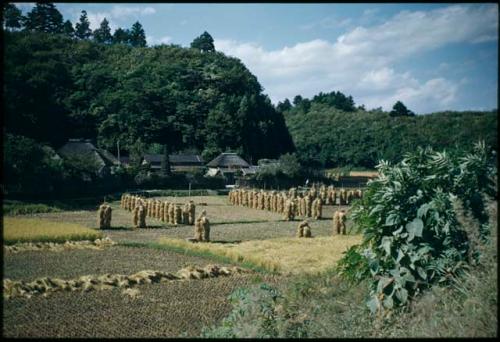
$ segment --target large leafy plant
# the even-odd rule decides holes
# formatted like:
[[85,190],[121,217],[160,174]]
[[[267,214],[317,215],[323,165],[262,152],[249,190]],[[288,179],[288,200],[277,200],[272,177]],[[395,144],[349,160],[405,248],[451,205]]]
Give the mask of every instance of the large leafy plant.
[[[478,236],[481,241],[487,240],[488,228],[488,216],[485,209],[485,198],[483,194],[493,195],[492,179],[496,171],[485,144],[481,142],[475,144],[472,153],[464,155],[451,155],[445,152],[436,152],[429,148],[419,148],[416,152],[407,154],[400,163],[393,165],[383,161],[378,165],[379,177],[369,183],[366,195],[354,205],[352,216],[354,222],[364,233],[363,243],[350,249],[339,265],[342,274],[351,279],[360,279],[369,276],[373,277],[368,305],[373,312],[387,313],[396,307],[405,305],[421,291],[437,283],[446,283],[473,261],[471,250],[474,246],[473,238]],[[461,224],[457,206],[479,223],[473,227]]]

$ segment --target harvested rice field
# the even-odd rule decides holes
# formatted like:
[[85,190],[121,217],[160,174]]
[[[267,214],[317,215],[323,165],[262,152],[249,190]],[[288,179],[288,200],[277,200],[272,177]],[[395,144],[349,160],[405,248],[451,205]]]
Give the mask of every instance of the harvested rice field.
[[[217,323],[228,314],[231,307],[228,297],[235,289],[267,282],[279,287],[296,274],[321,272],[332,266],[346,248],[359,240],[358,236],[331,237],[333,212],[339,207],[323,206],[323,220],[309,219],[313,239],[295,239],[297,226],[302,218],[287,222],[277,213],[228,204],[227,196],[198,196],[193,197],[160,197],[156,198],[183,204],[192,199],[196,204],[196,217],[205,209],[210,223],[210,244],[193,244],[185,240],[194,236],[194,226],[168,224],[148,217],[146,221],[148,228],[133,229],[132,213],[120,208],[119,200],[111,203],[112,210],[111,229],[97,230],[97,210],[80,210],[20,215],[15,218],[55,222],[57,226],[76,225],[110,238],[116,244],[102,249],[42,250],[4,253],[4,279],[27,282],[46,277],[67,280],[89,275],[121,274],[128,275],[147,270],[175,273],[187,267],[205,267],[211,264],[223,266],[258,266],[262,271],[201,279],[179,280],[156,283],[136,284],[129,288],[111,287],[103,290],[51,292],[49,296],[37,295],[4,299],[3,317],[4,337],[197,337],[203,328]],[[311,256],[303,251],[314,252]],[[238,252],[233,255],[228,250]],[[323,253],[331,253],[323,258]]]
[[118,246],[114,246],[109,248],[100,250],[73,250],[61,252],[46,252],[32,251],[14,254],[8,253],[4,254],[4,277],[13,280],[29,280],[44,276],[62,278],[71,278],[89,274],[103,274],[107,273],[124,274],[129,274],[145,270],[154,270],[168,272],[174,272],[186,266],[204,266],[214,262],[210,259],[186,255],[164,250]]
[[[68,292],[58,292],[47,297],[37,296],[30,299],[18,298],[4,301],[3,310],[3,337],[160,337],[178,337],[182,335],[189,337],[198,336],[203,326],[209,326],[221,320],[232,309],[226,297],[236,288],[250,286],[262,280],[254,275],[243,275],[241,276],[212,278],[208,279],[176,281],[167,283],[141,285],[138,289],[139,293],[131,296],[122,293],[120,289],[80,293]],[[276,283],[276,278],[269,277],[261,279],[271,284]]]

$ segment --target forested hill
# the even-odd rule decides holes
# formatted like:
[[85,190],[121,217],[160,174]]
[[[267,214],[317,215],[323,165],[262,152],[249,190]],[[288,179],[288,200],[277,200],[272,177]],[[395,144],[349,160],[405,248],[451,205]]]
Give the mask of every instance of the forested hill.
[[255,161],[261,158],[272,158],[295,150],[282,115],[275,110],[258,81],[238,59],[227,57],[223,53],[170,45],[147,47],[135,47],[124,44],[105,44],[87,40],[72,39],[62,35],[37,32],[14,32],[4,31],[4,74],[5,128],[7,133],[25,136],[57,148],[69,138],[92,138],[101,146],[115,152],[118,139],[123,152],[140,150],[152,143],[167,144],[172,152],[190,148],[202,152],[207,159],[229,149]]
[[[468,148],[481,138],[491,147],[496,149],[498,144],[497,127],[497,111],[483,112],[443,112],[424,115],[412,115],[395,116],[380,110],[366,111],[361,108],[355,108],[351,99],[352,105],[346,106],[344,101],[333,101],[329,103],[318,97],[314,100],[305,102],[301,99],[295,100],[293,106],[288,102],[284,109],[285,120],[297,149],[297,155],[303,163],[314,166],[334,167],[347,165],[372,168],[381,159],[398,162],[406,151],[414,151],[417,146],[431,146],[439,150],[447,149],[451,152],[458,148]],[[342,96],[342,100],[347,98]]]

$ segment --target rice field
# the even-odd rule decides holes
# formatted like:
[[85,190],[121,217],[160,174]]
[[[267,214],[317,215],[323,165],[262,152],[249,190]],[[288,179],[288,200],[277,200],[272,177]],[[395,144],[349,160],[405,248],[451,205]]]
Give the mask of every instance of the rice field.
[[202,251],[227,257],[232,260],[242,262],[246,261],[269,270],[285,274],[317,274],[330,268],[342,257],[342,253],[353,245],[361,242],[361,235],[340,235],[311,238],[280,238],[265,240],[254,240],[237,243],[191,243],[184,240],[165,238],[159,240],[160,244],[179,247],[190,250]]
[[3,236],[4,244],[9,245],[19,242],[64,242],[68,240],[72,241],[85,240],[94,240],[103,237],[103,233],[75,223],[67,222],[54,222],[46,220],[8,217],[4,217],[3,224]]
[[[260,273],[246,274],[217,278],[142,285],[130,296],[119,290],[81,292],[56,292],[47,297],[13,298],[5,301],[3,310],[4,336],[14,337],[198,337],[202,328],[217,324],[231,309],[228,297],[233,290],[266,282],[281,286],[300,273],[315,274],[334,266],[344,250],[361,239],[358,235],[332,236],[332,215],[339,206],[324,206],[322,220],[309,219],[313,239],[299,239],[295,237],[297,226],[303,218],[297,218],[293,221],[283,221],[281,214],[228,204],[227,196],[194,196],[190,197],[155,197],[158,199],[183,204],[192,199],[196,204],[196,216],[205,209],[211,225],[210,243],[192,243],[185,240],[194,236],[194,226],[167,224],[157,219],[145,218],[148,228],[133,229],[132,213],[120,208],[119,200],[111,203],[112,210],[111,229],[97,230],[97,206],[91,210],[69,210],[4,217],[4,241],[9,244],[28,241],[37,242],[94,239],[106,236],[119,244],[102,250],[67,250],[57,253],[42,251],[27,251],[6,254],[4,258],[4,278],[29,281],[40,277],[73,278],[85,275],[118,274],[131,274],[143,270],[170,272],[189,266],[203,267],[208,264],[260,266]],[[351,223],[347,221],[348,231]]]

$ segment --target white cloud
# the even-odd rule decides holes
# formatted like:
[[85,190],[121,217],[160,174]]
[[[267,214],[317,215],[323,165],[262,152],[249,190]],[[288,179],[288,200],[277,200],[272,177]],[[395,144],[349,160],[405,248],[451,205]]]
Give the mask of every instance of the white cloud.
[[154,14],[157,13],[155,9],[151,7],[140,8],[136,7],[130,7],[119,5],[114,5],[111,11],[111,14],[113,18],[117,18],[135,16]]
[[173,37],[167,36],[166,36],[158,38],[151,36],[146,36],[146,39],[148,46],[158,45],[163,44],[168,44],[171,42],[172,38]]
[[491,40],[498,40],[498,5],[469,6],[455,5],[430,11],[400,12],[382,24],[369,27],[358,26],[342,35],[334,42],[318,39],[300,43],[277,50],[267,50],[255,43],[220,39],[215,39],[216,49],[241,59],[253,73],[257,76],[271,98],[275,102],[300,94],[308,98],[322,91],[326,92],[337,90],[352,95],[358,104],[364,104],[369,108],[381,106],[389,110],[397,100],[401,100],[413,110],[419,112],[441,109],[454,104],[460,86],[438,75],[429,80],[419,80],[408,71],[397,71],[396,63],[433,49],[455,43],[478,43]]

